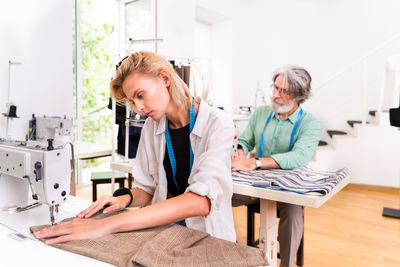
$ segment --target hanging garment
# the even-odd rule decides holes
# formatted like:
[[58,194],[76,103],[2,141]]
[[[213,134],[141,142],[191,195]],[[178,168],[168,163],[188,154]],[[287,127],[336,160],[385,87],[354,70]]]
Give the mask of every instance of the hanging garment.
[[194,61],[192,63],[191,61],[190,80],[190,87],[189,89],[192,95],[196,97],[200,97],[206,101],[210,106],[214,106],[215,98],[210,88],[211,88],[211,84],[209,74],[209,72],[205,66],[201,65],[201,63]]
[[[126,115],[126,110],[125,106],[123,106],[116,104],[116,118],[115,123],[119,125],[117,139],[117,153],[121,155],[125,155],[125,141],[126,129],[125,125]],[[129,150],[128,148],[129,153],[128,158],[135,158],[141,134],[142,127],[130,126],[129,129]],[[111,97],[109,100],[108,109],[112,109]]]
[[188,65],[183,65],[177,66],[179,65],[174,65],[174,69],[180,78],[185,82],[189,89],[190,83],[190,66]]

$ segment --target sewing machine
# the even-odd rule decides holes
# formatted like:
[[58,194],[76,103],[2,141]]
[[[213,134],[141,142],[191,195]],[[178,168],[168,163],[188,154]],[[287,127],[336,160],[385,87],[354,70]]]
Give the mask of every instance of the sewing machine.
[[6,213],[21,213],[42,204],[49,205],[50,221],[53,225],[57,220],[57,214],[59,210],[59,205],[65,201],[69,195],[70,188],[71,166],[71,151],[67,145],[54,147],[51,139],[48,140],[47,144],[42,142],[26,142],[0,139],[0,208],[3,216]]
[[[71,152],[69,146],[55,147],[51,150],[52,144],[33,141],[23,142],[0,139],[0,247],[2,248],[0,266],[54,266],[58,260],[57,266],[111,266],[111,265],[77,254],[53,248],[38,241],[28,229],[32,226],[41,225],[58,222],[67,218],[73,217],[79,212],[89,206],[91,202],[71,196],[69,196],[71,171],[70,162]],[[62,259],[61,265],[59,259]]]
[[64,144],[71,141],[73,121],[72,119],[66,117],[50,116],[36,117],[32,113],[32,118],[29,122],[29,140],[36,140],[41,142],[45,142],[49,139],[53,139],[55,144]]

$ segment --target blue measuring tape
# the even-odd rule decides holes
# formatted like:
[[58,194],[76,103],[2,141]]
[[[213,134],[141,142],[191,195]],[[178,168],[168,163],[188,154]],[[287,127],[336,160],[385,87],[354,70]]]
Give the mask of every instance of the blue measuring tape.
[[[168,154],[170,160],[173,176],[173,180],[179,193],[181,194],[181,192],[177,183],[176,178],[176,160],[174,154],[171,140],[169,132],[168,121],[168,117],[166,120],[166,124],[165,135]],[[194,105],[192,105],[189,110],[189,129],[190,133],[192,132],[195,122],[195,109]],[[189,145],[190,149],[190,172],[192,168],[194,155],[192,150],[191,145]],[[174,223],[175,224],[186,226],[185,220],[181,220]]]
[[[303,114],[303,111],[301,107],[294,127],[292,131],[291,136],[289,148],[289,151],[291,151],[293,146],[294,137],[300,122]],[[261,139],[260,143],[258,156],[259,158],[262,157],[263,144],[264,140],[264,132],[272,116],[273,112],[274,111],[271,111],[266,122],[262,132],[261,135]]]
[[[168,154],[170,160],[172,171],[173,176],[173,180],[179,193],[181,194],[181,192],[178,186],[176,179],[176,160],[174,154],[171,140],[169,132],[168,121],[168,119],[166,119],[166,126],[165,133],[166,143]],[[192,131],[194,126],[195,120],[195,109],[194,105],[192,105],[189,110],[189,128],[190,134]],[[191,145],[189,145],[190,149],[190,172],[192,168],[194,155],[192,150]]]

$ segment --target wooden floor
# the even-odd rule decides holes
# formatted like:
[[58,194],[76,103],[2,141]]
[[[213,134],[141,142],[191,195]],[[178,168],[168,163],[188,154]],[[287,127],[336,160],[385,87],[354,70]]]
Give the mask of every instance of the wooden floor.
[[[399,192],[372,189],[349,186],[341,191],[334,197],[318,209],[310,208],[305,208],[305,267],[322,266],[371,266],[400,267],[400,219],[382,217],[382,207],[400,208],[400,196]],[[233,208],[238,243],[246,244],[246,207]],[[91,200],[91,187],[86,187],[77,190],[77,196]],[[98,190],[100,194],[110,194],[110,185],[101,185]],[[256,216],[256,228],[260,219]]]

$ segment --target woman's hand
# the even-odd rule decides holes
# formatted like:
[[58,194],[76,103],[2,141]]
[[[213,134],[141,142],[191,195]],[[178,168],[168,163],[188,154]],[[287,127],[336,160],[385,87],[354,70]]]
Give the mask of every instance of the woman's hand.
[[76,218],[69,221],[65,222],[46,228],[34,233],[36,238],[47,238],[56,237],[46,241],[45,244],[53,244],[75,240],[87,239],[92,238],[96,238],[107,235],[112,233],[111,228],[109,223],[105,223],[104,220],[88,219],[84,219]]
[[101,197],[89,207],[86,209],[80,212],[77,216],[79,218],[88,218],[103,208],[106,207],[103,212],[104,213],[120,210],[125,208],[128,204],[130,200],[130,196],[127,194],[128,195],[117,196],[119,197],[107,196],[103,196]]
[[253,158],[246,158],[240,159],[232,158],[231,163],[231,170],[234,171],[248,171],[255,170],[256,168],[255,159]]

